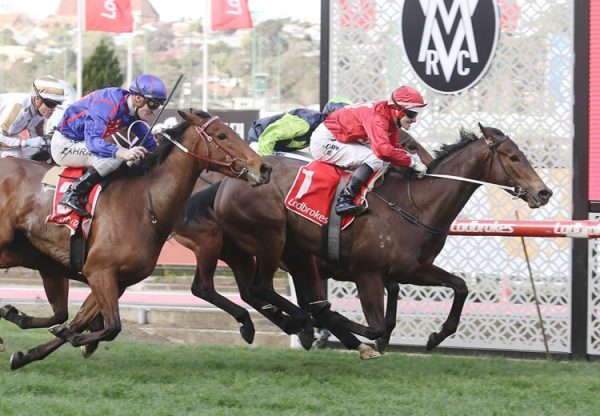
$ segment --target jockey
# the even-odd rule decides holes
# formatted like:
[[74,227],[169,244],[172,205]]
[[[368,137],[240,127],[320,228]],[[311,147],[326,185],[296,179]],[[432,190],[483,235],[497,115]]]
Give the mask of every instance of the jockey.
[[411,154],[400,147],[398,141],[400,128],[407,130],[416,122],[417,115],[427,104],[419,92],[409,86],[402,86],[394,90],[387,101],[370,102],[352,105],[330,114],[311,136],[310,151],[315,160],[319,160],[339,166],[346,169],[355,169],[345,187],[340,194],[335,210],[338,215],[353,214],[358,215],[366,210],[366,206],[353,204],[354,198],[372,173],[384,167],[385,163],[414,169],[421,178],[426,172],[426,168],[417,154]]
[[[85,96],[67,108],[52,138],[51,145],[51,154],[56,163],[61,166],[80,167],[89,166],[87,172],[69,187],[59,202],[71,208],[82,216],[90,216],[79,197],[85,197],[94,185],[116,169],[125,161],[134,161],[144,158],[146,154],[156,148],[157,144],[145,123],[156,115],[157,110],[167,100],[167,90],[165,85],[158,77],[148,74],[142,74],[133,80],[128,90],[112,87],[97,90]],[[140,145],[129,148],[122,148],[103,139],[123,128],[132,125],[132,133],[141,139],[148,133],[144,142]]]
[[[52,76],[45,76],[35,80],[32,85],[31,93],[9,93],[0,95],[0,145],[15,148],[28,146],[39,147],[43,144],[44,124],[52,115],[56,107],[66,99],[65,91],[60,81]],[[20,136],[26,130],[29,138]]]
[[253,142],[258,142],[258,153],[262,156],[269,155],[276,151],[287,152],[291,152],[303,149],[309,146],[309,141],[312,134],[319,124],[321,124],[328,114],[338,109],[351,104],[351,101],[342,97],[335,97],[324,106],[322,113],[317,111],[306,108],[299,108],[272,116],[259,119],[253,122],[248,133],[248,141]]

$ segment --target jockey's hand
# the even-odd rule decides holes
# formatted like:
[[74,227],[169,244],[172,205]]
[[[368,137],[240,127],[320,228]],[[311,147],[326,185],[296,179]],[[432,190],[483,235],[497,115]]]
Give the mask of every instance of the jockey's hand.
[[411,154],[411,164],[408,166],[411,168],[416,172],[418,178],[423,178],[426,173],[427,173],[427,169],[426,165],[422,162],[418,154]]
[[35,137],[29,138],[24,140],[23,143],[24,146],[33,147],[40,147],[44,144],[44,140],[43,137]]
[[148,150],[142,146],[136,146],[129,149],[119,148],[116,153],[116,157],[123,159],[129,162],[132,162],[143,159],[148,152]]

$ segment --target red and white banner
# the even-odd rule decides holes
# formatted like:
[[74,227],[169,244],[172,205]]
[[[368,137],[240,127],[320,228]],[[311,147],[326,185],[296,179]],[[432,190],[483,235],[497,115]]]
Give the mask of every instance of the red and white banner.
[[90,31],[121,32],[133,32],[133,20],[130,0],[86,0],[85,9],[85,30]]
[[248,0],[211,0],[211,30],[215,31],[224,30],[231,30],[251,28],[253,27],[252,17],[251,16],[248,5]]

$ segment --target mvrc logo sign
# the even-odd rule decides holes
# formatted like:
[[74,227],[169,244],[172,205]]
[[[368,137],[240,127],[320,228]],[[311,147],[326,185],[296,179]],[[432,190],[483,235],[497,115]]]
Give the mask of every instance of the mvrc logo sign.
[[499,15],[496,0],[405,0],[402,10],[402,43],[406,56],[417,75],[432,89],[438,92],[447,94],[460,92],[474,86],[483,76],[489,68],[496,48],[499,35]]

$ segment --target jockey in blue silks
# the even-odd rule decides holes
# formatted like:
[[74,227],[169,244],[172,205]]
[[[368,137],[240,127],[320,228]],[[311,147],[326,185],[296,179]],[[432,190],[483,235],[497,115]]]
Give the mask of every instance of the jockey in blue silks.
[[[89,216],[81,199],[86,196],[93,186],[106,176],[115,170],[125,161],[134,161],[144,158],[146,154],[154,149],[157,145],[145,122],[151,119],[167,98],[167,90],[165,84],[156,76],[149,74],[142,74],[133,80],[128,90],[112,87],[98,90],[87,95],[67,108],[52,138],[51,145],[51,154],[58,165],[74,167],[89,167],[86,173],[66,191],[60,203],[69,207],[81,215]],[[104,139],[121,129],[130,126],[134,134],[141,139],[148,134],[144,142],[128,149],[120,147]]]

